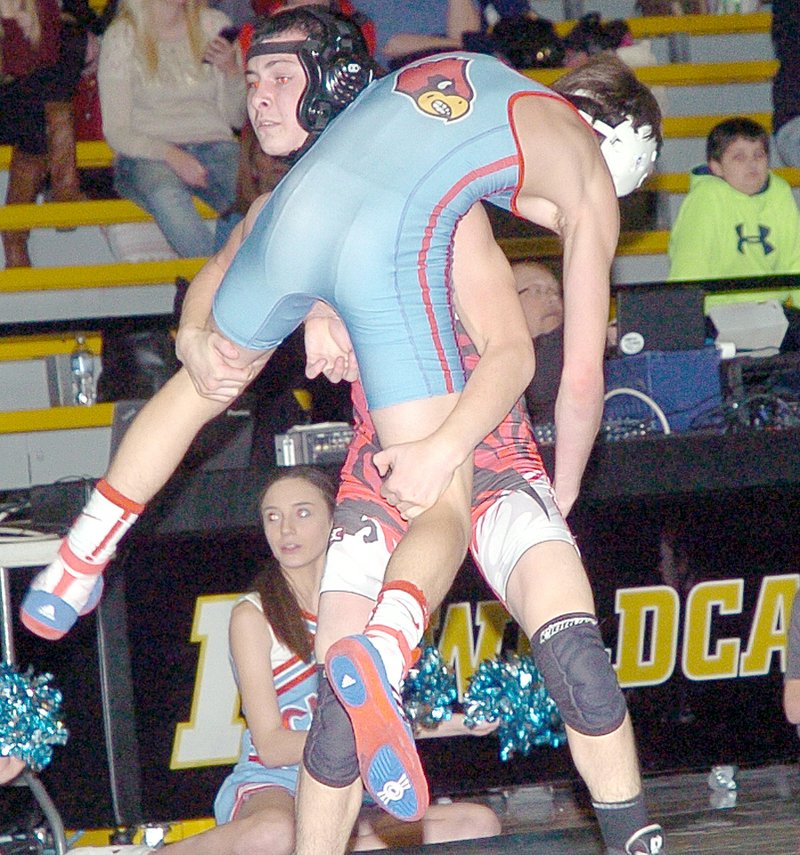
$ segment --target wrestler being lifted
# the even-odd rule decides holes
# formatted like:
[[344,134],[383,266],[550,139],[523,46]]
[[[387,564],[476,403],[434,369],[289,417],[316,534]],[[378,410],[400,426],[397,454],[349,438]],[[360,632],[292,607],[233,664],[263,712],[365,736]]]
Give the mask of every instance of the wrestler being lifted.
[[[336,309],[347,328],[382,451],[374,460],[384,477],[380,492],[411,524],[393,552],[375,609],[364,633],[335,643],[327,659],[334,690],[354,723],[359,766],[346,768],[336,760],[334,774],[361,776],[386,808],[402,818],[417,819],[429,799],[411,734],[392,697],[426,625],[428,611],[442,600],[469,545],[473,448],[500,423],[528,383],[533,367],[532,347],[507,263],[491,235],[481,201],[498,204],[559,233],[564,245],[565,363],[556,411],[558,438],[554,481],[555,501],[565,516],[573,504],[602,413],[602,360],[609,299],[609,272],[619,232],[616,196],[637,188],[652,168],[660,138],[658,109],[652,96],[625,67],[611,60],[577,69],[550,91],[489,57],[459,52],[424,60],[373,83],[373,69],[351,24],[314,6],[270,18],[256,35],[248,56],[249,114],[262,147],[269,154],[294,157],[297,162],[267,201],[259,200],[224,250],[196,276],[185,305],[177,349],[185,367],[150,400],[129,429],[113,463],[61,547],[57,561],[36,577],[22,607],[24,623],[44,637],[59,638],[100,599],[103,570],[125,531],[174,470],[202,425],[221,412],[305,316],[323,317],[326,304]],[[454,331],[453,310],[464,316],[481,342],[481,358],[466,383]],[[452,280],[464,279],[466,295],[479,288],[484,298],[463,306],[453,297]],[[348,373],[346,360],[323,366],[326,374]],[[336,734],[320,739],[322,767]]]

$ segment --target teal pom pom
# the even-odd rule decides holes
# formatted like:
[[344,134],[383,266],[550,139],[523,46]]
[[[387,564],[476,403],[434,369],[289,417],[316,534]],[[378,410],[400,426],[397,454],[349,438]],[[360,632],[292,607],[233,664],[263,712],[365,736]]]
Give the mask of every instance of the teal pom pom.
[[31,668],[23,674],[5,663],[0,663],[0,756],[12,756],[22,760],[36,772],[43,768],[52,760],[52,746],[66,744],[68,732],[60,718],[62,697],[61,692],[47,683],[52,679],[51,673],[34,676]]
[[500,743],[500,757],[505,762],[516,752],[526,757],[535,746],[560,747],[567,739],[557,706],[546,690],[541,677],[530,656],[511,655],[504,659],[484,660],[473,675],[463,699],[466,726],[473,726],[484,721],[501,721],[496,732]]
[[410,670],[402,686],[403,705],[411,724],[434,730],[441,722],[451,718],[453,704],[457,701],[458,693],[455,676],[443,660],[437,648],[433,646],[426,646],[416,664]]

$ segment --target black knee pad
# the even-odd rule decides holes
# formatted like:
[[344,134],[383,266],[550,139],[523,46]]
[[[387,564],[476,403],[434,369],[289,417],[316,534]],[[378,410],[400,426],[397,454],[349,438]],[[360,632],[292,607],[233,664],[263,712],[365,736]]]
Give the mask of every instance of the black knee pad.
[[605,649],[596,618],[588,613],[572,613],[555,618],[537,630],[531,641],[535,664],[542,675],[546,688],[556,703],[564,722],[580,734],[599,736],[614,732],[622,723],[626,714],[626,702]]
[[331,688],[325,675],[324,666],[317,665],[318,685],[317,704],[304,747],[303,762],[306,769],[313,778],[326,786],[340,788],[349,786],[360,776],[354,734],[349,717]]

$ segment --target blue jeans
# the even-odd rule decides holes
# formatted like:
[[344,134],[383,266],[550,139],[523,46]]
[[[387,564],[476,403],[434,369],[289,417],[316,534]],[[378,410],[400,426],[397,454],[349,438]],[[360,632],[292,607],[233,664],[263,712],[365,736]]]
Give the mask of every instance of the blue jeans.
[[774,137],[777,150],[780,157],[784,164],[790,167],[800,167],[800,115],[792,119],[780,127]]
[[237,211],[233,211],[218,218],[212,251],[216,253],[224,246],[236,225],[243,219],[243,215]]
[[180,257],[205,257],[211,254],[214,243],[214,237],[194,207],[193,196],[197,196],[219,213],[226,211],[234,203],[239,153],[239,144],[234,141],[183,144],[179,147],[199,160],[208,170],[208,186],[203,188],[191,187],[183,182],[164,161],[118,155],[115,164],[115,188],[120,195],[133,201],[152,215],[171,247]]

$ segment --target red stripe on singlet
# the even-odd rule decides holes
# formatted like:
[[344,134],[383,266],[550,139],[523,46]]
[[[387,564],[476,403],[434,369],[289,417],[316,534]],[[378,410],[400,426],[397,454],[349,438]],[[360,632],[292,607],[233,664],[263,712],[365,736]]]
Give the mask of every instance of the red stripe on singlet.
[[[438,204],[434,207],[425,230],[425,235],[418,256],[418,276],[422,294],[422,298],[429,324],[430,331],[445,379],[447,392],[452,393],[454,389],[441,338],[434,314],[430,293],[430,286],[427,270],[427,258],[430,251],[431,239],[443,210],[464,188],[477,179],[505,169],[517,163],[517,156],[512,156],[501,159],[471,172],[461,178],[442,198]],[[450,265],[452,264],[452,253],[450,253],[445,278],[449,278]]]

